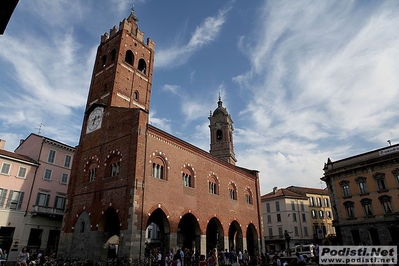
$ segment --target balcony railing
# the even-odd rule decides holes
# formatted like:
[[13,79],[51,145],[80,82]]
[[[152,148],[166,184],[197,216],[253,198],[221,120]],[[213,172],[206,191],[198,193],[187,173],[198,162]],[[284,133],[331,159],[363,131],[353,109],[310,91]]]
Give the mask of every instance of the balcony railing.
[[35,205],[37,206],[33,206],[32,211],[32,215],[47,215],[55,217],[56,216],[63,216],[64,214],[64,210],[62,209],[58,209],[50,207],[45,206],[41,206]]

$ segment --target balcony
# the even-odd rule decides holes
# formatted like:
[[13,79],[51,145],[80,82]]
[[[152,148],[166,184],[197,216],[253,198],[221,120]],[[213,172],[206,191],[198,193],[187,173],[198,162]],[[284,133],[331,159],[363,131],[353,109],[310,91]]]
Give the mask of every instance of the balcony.
[[40,206],[36,205],[35,207],[34,205],[31,211],[33,217],[34,216],[38,215],[51,217],[56,218],[62,218],[62,217],[64,214],[64,210],[62,209],[58,209],[50,207],[44,206]]

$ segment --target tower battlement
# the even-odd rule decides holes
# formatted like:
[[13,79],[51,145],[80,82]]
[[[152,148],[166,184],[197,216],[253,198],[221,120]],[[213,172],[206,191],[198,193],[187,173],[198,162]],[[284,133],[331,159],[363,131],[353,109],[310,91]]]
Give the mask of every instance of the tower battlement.
[[105,34],[101,36],[101,44],[103,44],[116,35],[121,31],[125,30],[128,34],[135,36],[137,40],[145,44],[152,50],[154,50],[155,46],[155,42],[148,38],[146,43],[144,43],[144,32],[143,32],[138,28],[137,21],[138,20],[133,13],[126,19],[125,19],[119,23],[119,29],[116,25],[111,29],[110,29],[109,33],[103,33]]

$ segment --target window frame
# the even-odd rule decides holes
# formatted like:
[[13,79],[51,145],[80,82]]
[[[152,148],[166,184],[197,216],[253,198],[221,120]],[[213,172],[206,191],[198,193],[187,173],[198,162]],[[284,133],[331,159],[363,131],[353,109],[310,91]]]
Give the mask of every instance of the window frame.
[[65,157],[64,163],[64,167],[69,169],[71,168],[72,156],[70,154],[66,154]]
[[37,194],[36,200],[35,203],[36,206],[44,207],[48,207],[49,205],[50,197],[50,193],[48,192],[43,191],[39,191]]
[[[24,196],[24,192],[22,191],[14,190],[10,190],[9,196],[8,199],[6,206],[7,209],[14,210],[20,210],[22,205]],[[14,194],[15,194],[18,193],[18,199],[14,199]],[[14,207],[15,204],[15,208],[11,208]]]
[[[23,166],[19,166],[18,172],[16,177],[18,178],[25,179],[26,179],[27,172],[28,168]],[[23,176],[20,175],[22,169],[24,169],[24,171],[25,171]]]
[[[6,175],[10,175],[11,168],[12,164],[7,162],[2,162],[2,166],[0,170],[0,174]],[[6,166],[8,166],[7,172],[4,171]]]
[[[43,180],[47,181],[51,181],[52,180],[52,176],[53,170],[49,168],[45,168],[43,175]],[[48,179],[47,177],[48,175]]]
[[339,186],[340,184],[342,190],[342,194],[343,198],[350,197],[351,197],[352,193],[351,195],[350,185],[349,181],[344,180],[339,183]]
[[[58,194],[57,194],[55,198],[54,207],[54,209],[61,210],[65,211],[66,203],[66,198],[67,200],[66,196]],[[61,201],[62,208],[60,208],[57,206],[60,201]]]
[[[69,176],[69,174],[64,172],[64,173],[61,174],[60,183],[63,184],[68,184]],[[66,181],[64,181],[65,175],[66,177]]]
[[50,149],[49,150],[48,156],[47,158],[47,162],[53,164],[55,163],[56,154],[56,150]]

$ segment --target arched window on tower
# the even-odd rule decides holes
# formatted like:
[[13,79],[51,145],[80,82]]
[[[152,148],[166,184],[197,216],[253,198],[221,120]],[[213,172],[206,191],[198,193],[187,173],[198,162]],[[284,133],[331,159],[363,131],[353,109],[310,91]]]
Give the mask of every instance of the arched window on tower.
[[111,61],[114,61],[116,57],[116,51],[114,48],[111,52]]
[[223,139],[223,134],[222,130],[218,129],[220,130],[217,130],[216,135],[216,139],[219,141]]
[[102,57],[102,67],[105,67],[106,63],[107,57],[108,56],[104,55]]
[[85,174],[85,182],[94,182],[97,176],[97,174],[98,162],[94,160],[91,160],[86,163]]
[[106,162],[106,172],[105,177],[114,177],[119,176],[120,172],[120,165],[122,160],[122,156],[121,152],[117,150],[113,150],[107,157]]
[[140,59],[138,63],[138,70],[144,74],[146,74],[146,63],[144,59]]
[[133,66],[134,56],[132,51],[131,50],[127,50],[129,51],[126,51],[125,58],[125,62],[131,65],[132,66]]
[[133,96],[134,100],[138,101],[139,97],[139,95],[138,91],[134,91],[134,92]]
[[166,180],[165,165],[164,161],[160,157],[156,157],[153,159],[152,168],[152,177],[160,179]]

